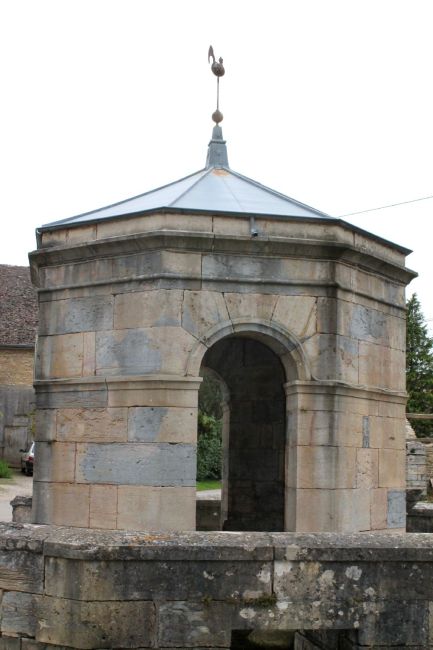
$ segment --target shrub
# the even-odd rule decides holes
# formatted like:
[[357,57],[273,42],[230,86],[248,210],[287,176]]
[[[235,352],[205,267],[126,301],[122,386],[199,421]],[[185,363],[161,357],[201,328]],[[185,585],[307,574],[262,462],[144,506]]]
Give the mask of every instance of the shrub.
[[7,478],[7,479],[11,478],[13,473],[7,462],[1,459],[0,460],[0,478]]
[[198,436],[197,459],[197,480],[202,481],[208,479],[221,479],[221,467],[222,445],[221,440],[222,422],[211,415],[208,415],[199,410],[198,419]]

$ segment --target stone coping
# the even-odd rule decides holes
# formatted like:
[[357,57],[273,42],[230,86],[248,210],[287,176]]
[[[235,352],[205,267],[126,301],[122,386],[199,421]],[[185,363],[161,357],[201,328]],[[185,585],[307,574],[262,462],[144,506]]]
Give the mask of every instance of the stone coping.
[[47,556],[89,560],[146,560],[211,561],[245,561],[268,560],[354,562],[433,562],[433,547],[431,535],[423,533],[396,534],[372,533],[341,534],[337,533],[302,533],[220,532],[189,532],[167,533],[147,531],[115,531],[60,527],[44,525],[9,523],[0,523],[0,551],[24,550]]

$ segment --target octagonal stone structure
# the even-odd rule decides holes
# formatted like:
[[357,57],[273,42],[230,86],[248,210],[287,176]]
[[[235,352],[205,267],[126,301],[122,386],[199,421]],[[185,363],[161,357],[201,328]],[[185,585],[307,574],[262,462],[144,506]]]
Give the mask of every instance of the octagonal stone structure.
[[191,197],[192,207],[148,205],[134,211],[120,203],[116,214],[99,212],[43,227],[38,234],[38,249],[30,254],[32,277],[39,294],[39,324],[35,376],[37,411],[33,522],[91,528],[184,531],[195,529],[197,400],[203,372],[215,372],[225,386],[223,528],[234,530],[339,531],[405,531],[405,287],[415,274],[405,267],[406,249],[318,212],[275,214],[245,209],[235,211],[221,206],[218,183],[228,184],[236,175],[230,168],[209,164],[202,178],[213,185],[200,208]]

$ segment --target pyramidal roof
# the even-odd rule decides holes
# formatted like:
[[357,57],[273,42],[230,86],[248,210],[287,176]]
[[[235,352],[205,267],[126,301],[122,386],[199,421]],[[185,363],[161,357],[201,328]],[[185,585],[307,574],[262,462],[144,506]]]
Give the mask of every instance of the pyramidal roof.
[[209,144],[206,167],[198,172],[174,182],[151,191],[100,209],[44,225],[40,230],[142,214],[164,211],[176,212],[215,213],[235,215],[265,215],[271,217],[286,218],[334,219],[328,215],[267,187],[230,169],[228,162],[226,143],[223,138],[221,126],[217,125],[213,128],[212,138]]

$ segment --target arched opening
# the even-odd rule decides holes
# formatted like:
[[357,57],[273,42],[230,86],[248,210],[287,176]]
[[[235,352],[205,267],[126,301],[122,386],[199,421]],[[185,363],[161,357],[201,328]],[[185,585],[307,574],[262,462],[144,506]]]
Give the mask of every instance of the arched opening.
[[247,531],[284,531],[284,520],[286,416],[284,384],[286,380],[286,373],[279,356],[264,342],[243,333],[226,337],[213,344],[203,356],[201,374],[212,372],[220,381],[224,395],[222,407],[222,505],[221,528],[226,530]]

